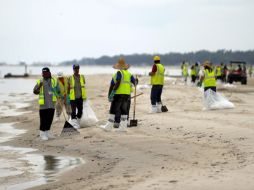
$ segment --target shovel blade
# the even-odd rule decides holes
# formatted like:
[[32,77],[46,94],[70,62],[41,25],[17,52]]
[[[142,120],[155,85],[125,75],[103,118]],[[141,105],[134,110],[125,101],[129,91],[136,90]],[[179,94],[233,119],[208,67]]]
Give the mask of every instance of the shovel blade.
[[130,120],[130,127],[136,127],[138,123],[138,120]]
[[80,134],[80,132],[76,129],[67,121],[65,121],[65,123],[60,135],[61,136],[68,136]]
[[164,104],[161,108],[162,113],[163,112],[167,112],[168,110],[168,109]]

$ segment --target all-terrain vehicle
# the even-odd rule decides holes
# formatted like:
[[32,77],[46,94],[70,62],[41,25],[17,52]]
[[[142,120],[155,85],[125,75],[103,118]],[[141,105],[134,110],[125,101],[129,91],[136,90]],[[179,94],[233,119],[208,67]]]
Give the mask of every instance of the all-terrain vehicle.
[[228,67],[228,73],[227,82],[231,84],[234,82],[241,82],[242,85],[246,85],[247,83],[247,77],[246,66],[246,62],[240,61],[230,61],[230,65]]

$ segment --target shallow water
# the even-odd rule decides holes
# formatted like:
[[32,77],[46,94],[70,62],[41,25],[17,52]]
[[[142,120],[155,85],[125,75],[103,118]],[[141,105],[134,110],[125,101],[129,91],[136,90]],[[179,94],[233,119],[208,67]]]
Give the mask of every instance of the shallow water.
[[[80,164],[83,164],[84,162],[81,158],[77,158],[65,156],[43,155],[35,154],[36,149],[29,148],[25,148],[6,146],[0,146],[0,150],[1,154],[0,159],[0,189],[20,189],[25,189],[36,186],[44,184],[51,182],[55,180],[55,176]],[[0,143],[7,142],[16,137],[17,137],[26,132],[25,130],[16,129],[9,123],[0,124]]]
[[[1,154],[0,159],[0,189],[24,189],[48,183],[56,179],[53,177],[64,171],[72,168],[84,162],[82,159],[62,156],[46,155],[34,154],[33,152],[37,151],[36,149],[26,148],[20,148],[8,146],[0,146],[0,150]],[[21,108],[25,108],[30,105],[30,101],[38,97],[32,94],[32,89],[36,82],[32,79],[0,79],[0,119],[6,116],[15,116],[25,114],[29,114],[30,110],[20,111]],[[3,123],[0,121],[0,143],[7,142],[16,137],[21,135],[27,131],[24,130],[16,129],[12,126],[16,123]]]

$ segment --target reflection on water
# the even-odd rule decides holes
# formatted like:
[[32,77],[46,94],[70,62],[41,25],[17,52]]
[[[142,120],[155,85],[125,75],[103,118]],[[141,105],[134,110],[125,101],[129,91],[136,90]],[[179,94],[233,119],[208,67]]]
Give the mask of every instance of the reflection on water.
[[44,171],[45,170],[51,171],[54,170],[52,171],[56,170],[58,165],[59,159],[58,159],[55,157],[51,155],[45,155],[44,158],[46,164],[45,165]]
[[[25,189],[36,186],[48,183],[57,179],[53,178],[58,174],[65,171],[70,169],[80,164],[83,164],[84,162],[81,158],[77,158],[65,156],[42,155],[38,154],[32,154],[37,149],[27,148],[22,148],[7,146],[0,146],[1,157],[0,158],[0,189]],[[5,142],[18,135],[19,135],[25,132],[14,128],[9,124],[0,124],[0,142]]]

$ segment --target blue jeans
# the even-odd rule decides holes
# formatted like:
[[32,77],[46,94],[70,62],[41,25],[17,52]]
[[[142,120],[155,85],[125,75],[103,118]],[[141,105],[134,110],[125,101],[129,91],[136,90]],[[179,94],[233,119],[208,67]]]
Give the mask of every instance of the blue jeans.
[[157,105],[155,104],[161,102],[161,97],[163,86],[164,85],[153,85],[151,91],[151,95],[150,97],[152,106],[153,105]]

